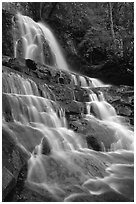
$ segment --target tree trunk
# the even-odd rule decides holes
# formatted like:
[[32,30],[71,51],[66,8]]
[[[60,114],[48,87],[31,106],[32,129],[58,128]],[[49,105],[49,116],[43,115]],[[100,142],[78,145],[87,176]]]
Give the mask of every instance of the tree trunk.
[[116,38],[115,37],[114,27],[113,22],[112,8],[112,4],[113,3],[109,2],[109,7],[110,21],[111,32],[113,39],[114,42]]

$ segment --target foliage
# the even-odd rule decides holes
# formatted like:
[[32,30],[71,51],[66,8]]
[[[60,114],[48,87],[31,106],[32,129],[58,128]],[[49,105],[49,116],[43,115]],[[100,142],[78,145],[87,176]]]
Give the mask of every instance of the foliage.
[[[43,15],[44,20],[49,22],[52,26],[58,35],[62,43],[64,42],[66,45],[64,46],[67,52],[71,52],[76,55],[85,59],[86,63],[93,64],[100,63],[104,60],[118,60],[122,59],[130,65],[133,65],[133,53],[134,35],[133,31],[134,7],[133,3],[127,2],[115,2],[110,3],[112,10],[110,11],[109,6],[109,2],[102,3],[98,2],[60,2],[62,3],[57,2],[53,10],[52,15],[45,15],[47,9],[53,5],[50,3],[45,3],[42,15]],[[112,12],[112,20],[114,35],[115,35],[114,40],[111,29],[110,13]],[[98,61],[96,60],[98,57]],[[96,57],[93,56],[96,55]]]

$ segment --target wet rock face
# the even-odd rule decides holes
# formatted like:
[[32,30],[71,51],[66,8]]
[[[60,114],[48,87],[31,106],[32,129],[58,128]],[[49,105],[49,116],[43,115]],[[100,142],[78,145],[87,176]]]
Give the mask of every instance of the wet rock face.
[[4,166],[2,168],[2,190],[3,196],[2,194],[3,198],[3,202],[4,200],[4,199],[8,194],[14,187],[16,184],[16,180],[12,173]]
[[76,101],[83,102],[89,102],[90,101],[89,96],[89,91],[85,89],[77,87],[75,87],[74,91],[75,99]]
[[[10,104],[9,101],[5,94],[3,94],[2,97],[2,104],[3,102],[2,110],[3,116],[6,122],[14,121],[13,120]],[[3,89],[4,91],[4,88]]]
[[25,163],[27,158],[26,156],[17,145],[14,137],[13,139],[10,134],[5,130],[7,129],[3,129],[2,134],[3,132],[2,139],[2,161],[3,165],[2,174],[2,181],[3,199],[2,197],[3,201],[5,198],[14,187],[15,187],[18,176],[21,169]]
[[56,99],[57,101],[65,104],[66,102],[66,104],[71,102],[72,100],[73,102],[74,96],[72,91],[73,90],[68,87],[58,84],[57,86],[51,85],[49,87],[55,95],[56,97]]

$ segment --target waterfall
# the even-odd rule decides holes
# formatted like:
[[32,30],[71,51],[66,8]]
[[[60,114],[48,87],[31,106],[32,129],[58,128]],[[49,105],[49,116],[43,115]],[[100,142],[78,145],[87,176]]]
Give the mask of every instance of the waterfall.
[[46,24],[41,22],[37,23],[33,21],[30,17],[21,15],[22,14],[18,14],[17,17],[18,26],[20,30],[20,36],[16,39],[14,43],[15,45],[15,58],[18,57],[16,58],[20,57],[20,52],[18,51],[20,46],[20,42],[22,45],[22,57],[26,59],[31,59],[42,64],[47,64],[45,55],[44,50],[47,48],[43,46],[48,43],[49,46],[51,50],[51,52],[53,59],[53,65],[59,69],[65,70],[68,71],[69,69],[67,64],[64,58],[63,54],[59,45],[55,37],[49,28]]
[[[32,78],[28,80],[28,77],[22,76],[18,73],[9,73],[5,71],[3,75],[3,128],[13,137],[17,144],[28,156],[28,172],[26,182],[32,189],[38,192],[48,192],[60,199],[60,201],[72,201],[76,196],[80,196],[79,193],[71,194],[69,189],[79,187],[83,195],[92,196],[100,196],[105,193],[109,192],[119,196],[121,195],[133,200],[133,132],[120,121],[113,106],[106,101],[102,92],[95,93],[92,88],[100,87],[105,85],[97,79],[71,74],[71,80],[73,83],[73,87],[80,87],[88,92],[89,101],[85,103],[86,113],[84,113],[86,121],[92,126],[95,133],[95,127],[103,127],[104,132],[100,132],[96,135],[100,141],[100,152],[88,147],[84,134],[77,133],[68,127],[67,121],[65,115],[65,111],[56,100],[53,100],[48,84],[45,84],[42,95],[37,84]],[[31,18],[18,14],[18,21],[21,32],[22,48],[22,56],[26,59],[36,60],[43,64],[45,63],[43,47],[43,36],[48,43],[55,58],[54,65],[60,69],[68,71],[68,67],[64,59],[60,48],[54,36],[46,24],[39,23],[35,23]],[[19,40],[15,42],[15,57],[20,57],[18,52]]]

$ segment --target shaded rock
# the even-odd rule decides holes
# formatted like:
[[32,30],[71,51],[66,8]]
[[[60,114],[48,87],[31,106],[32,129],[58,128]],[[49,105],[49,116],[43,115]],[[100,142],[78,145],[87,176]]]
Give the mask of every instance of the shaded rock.
[[25,183],[27,176],[27,164],[25,164],[21,169],[18,175],[15,187],[9,192],[7,196],[6,196],[4,201],[7,202],[15,201],[16,202],[19,198],[19,196],[25,185]]
[[28,156],[26,153],[21,150],[17,144],[16,139],[16,138],[10,136],[9,132],[5,129],[7,128],[3,128],[2,135],[2,154],[3,172],[3,179],[2,177],[3,183],[3,200],[7,196],[14,187],[16,184],[17,179],[20,171],[23,165],[27,162]]
[[132,109],[128,106],[124,106],[123,108],[123,104],[121,105],[122,104],[116,106],[117,112],[117,114],[124,116],[128,116],[127,117],[131,116],[132,112]]
[[[85,193],[74,193],[76,194],[72,194],[64,199],[64,202],[94,202],[94,198],[90,195]],[[98,201],[98,199],[96,199],[97,201],[95,201],[96,203]]]
[[58,80],[60,84],[65,84],[64,78],[63,77],[59,77]]
[[76,101],[72,100],[74,101],[72,101],[69,103],[65,105],[62,104],[62,105],[66,112],[66,114],[80,114],[81,116],[81,113],[84,113],[84,104],[80,102]]
[[59,102],[64,102],[62,103],[66,104],[72,101],[74,98],[73,92],[71,88],[69,87],[67,87],[63,85],[56,85],[58,86],[49,85],[49,87],[55,95],[56,96],[56,100]]
[[87,195],[87,193],[77,194],[72,194],[63,201],[68,202],[130,202],[130,200],[122,195],[118,194],[120,193],[114,192],[108,192],[103,194],[97,195],[92,195],[88,193]]
[[88,146],[88,148],[98,151],[101,151],[102,150],[101,145],[98,141],[98,139],[92,136],[91,138],[91,136],[87,136],[86,139]]
[[29,71],[27,67],[26,66],[25,59],[23,58],[10,58],[8,62],[7,66],[15,70],[23,73],[27,73],[28,75],[28,71]]
[[48,141],[46,137],[44,137],[41,142],[42,148],[42,149],[41,153],[45,155],[49,155],[51,152],[51,148]]
[[37,83],[38,87],[38,89],[40,96],[51,100],[56,101],[56,99],[55,95],[49,87],[45,84],[43,84]]
[[12,57],[14,57],[13,54],[14,56],[14,52],[13,37],[13,31],[12,22],[13,14],[12,14],[4,9],[2,9],[2,54]]
[[31,70],[36,70],[37,68],[36,64],[33,60],[29,59],[24,60],[26,61],[26,63],[27,67]]
[[41,202],[41,201],[45,202],[58,201],[50,195],[47,191],[42,190],[38,192],[30,188],[26,181],[27,177],[27,165],[24,165],[21,169],[17,179],[16,185],[9,194],[5,197],[4,201],[7,202],[27,202],[25,201],[31,202]]
[[[11,109],[10,103],[7,96],[4,94],[2,94],[2,113],[4,118],[6,122],[11,122],[12,121],[13,123],[13,119]],[[4,88],[3,89],[4,91]]]
[[3,128],[2,135],[3,133],[2,138],[2,152],[3,158],[2,156],[3,161],[3,165],[12,173],[15,178],[16,180],[17,178],[17,177],[21,168],[25,163],[27,160],[26,156],[17,145],[16,143],[16,139],[11,137],[9,133],[4,129]]
[[40,69],[38,69],[35,71],[36,75],[39,79],[48,80],[46,81],[51,81],[51,72],[48,68],[47,70],[47,67],[42,66],[42,70],[40,65]]
[[84,88],[76,87],[75,89],[74,87],[74,92],[75,100],[81,102],[89,102],[90,101],[89,94],[88,90]]
[[10,123],[12,124],[8,124],[9,130],[7,130],[7,132],[10,138],[14,138],[14,140],[16,140],[18,145],[22,147],[23,145],[24,149],[23,147],[22,151],[24,150],[27,154],[27,159],[30,155],[30,152],[33,152],[34,149],[37,144],[40,144],[42,137],[43,139],[43,134],[39,131],[32,127],[26,126],[28,125],[23,125],[15,123]]
[[48,196],[46,192],[45,195],[40,195],[42,194],[38,193],[37,192],[30,189],[26,187],[24,187],[24,188],[21,192],[20,194],[14,195],[14,199],[13,197],[11,201],[14,202],[56,202],[59,201],[51,196]]
[[9,64],[9,60],[12,59],[8,56],[4,55],[2,57],[2,65],[8,66]]
[[4,200],[8,193],[13,189],[16,184],[16,180],[12,173],[4,166],[2,168],[2,200]]

